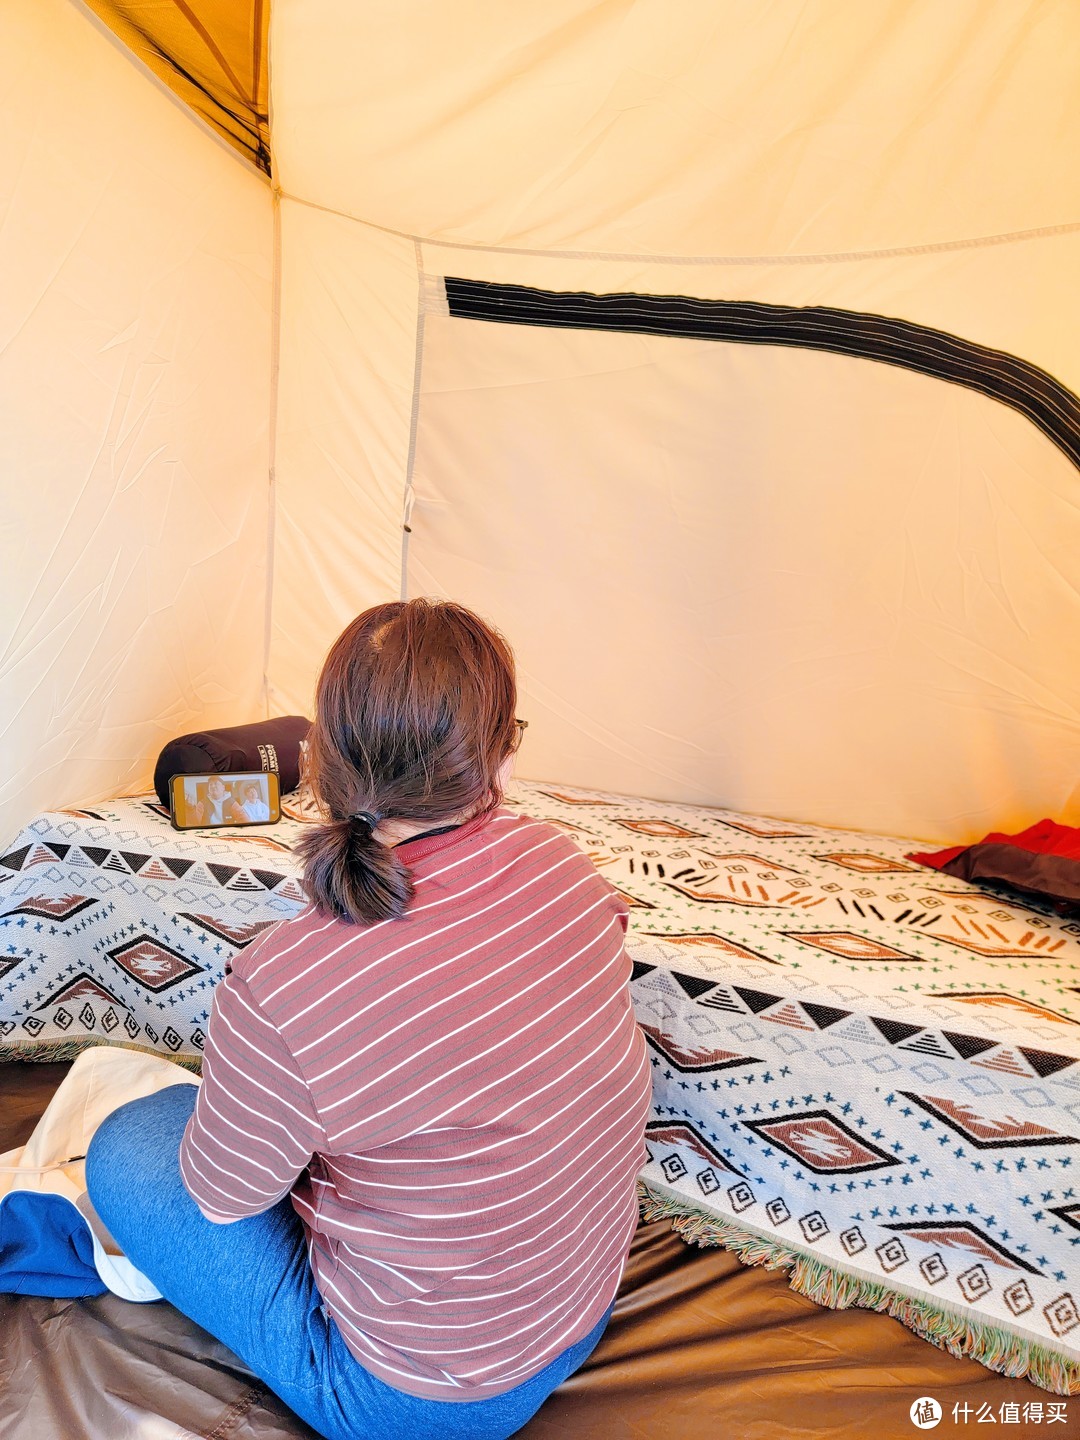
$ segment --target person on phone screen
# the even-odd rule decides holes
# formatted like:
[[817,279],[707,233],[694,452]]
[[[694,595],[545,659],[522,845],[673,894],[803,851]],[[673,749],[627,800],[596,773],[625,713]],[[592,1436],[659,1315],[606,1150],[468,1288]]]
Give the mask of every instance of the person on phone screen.
[[270,821],[271,815],[269,804],[263,797],[261,785],[257,782],[249,782],[243,787],[242,796],[242,803],[237,807],[239,811],[239,818],[250,823],[265,823]]
[[223,825],[226,821],[225,809],[228,798],[225,784],[220,778],[215,776],[210,779],[207,784],[206,799],[203,806],[203,815],[202,824],[209,826]]
[[378,605],[352,621],[333,647],[319,679],[308,769],[324,817],[298,843],[309,906],[238,953],[214,996],[200,1089],[183,1083],[123,1106],[103,1121],[88,1149],[87,1182],[92,1205],[131,1261],[184,1313],[228,1345],[319,1434],[338,1440],[503,1439],[524,1426],[550,1392],[587,1359],[607,1324],[638,1217],[636,1186],[650,1106],[650,1062],[630,1004],[626,903],[564,832],[501,803],[525,721],[517,721],[513,656],[502,636],[460,605],[419,599]]

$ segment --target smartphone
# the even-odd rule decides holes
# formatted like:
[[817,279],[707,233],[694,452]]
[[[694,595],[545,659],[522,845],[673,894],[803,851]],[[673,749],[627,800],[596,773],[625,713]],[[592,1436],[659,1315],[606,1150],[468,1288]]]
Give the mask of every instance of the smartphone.
[[170,816],[173,826],[179,830],[274,824],[281,819],[279,777],[275,772],[245,772],[241,773],[174,775],[169,782]]

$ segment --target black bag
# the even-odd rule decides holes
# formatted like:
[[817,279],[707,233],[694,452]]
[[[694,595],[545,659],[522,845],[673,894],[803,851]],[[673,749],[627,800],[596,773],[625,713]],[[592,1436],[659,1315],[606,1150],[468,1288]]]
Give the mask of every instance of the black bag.
[[296,789],[300,781],[300,746],[309,731],[311,722],[304,716],[285,716],[251,724],[192,733],[170,741],[158,757],[154,775],[154,788],[162,805],[169,805],[169,782],[174,775],[267,771],[278,773],[281,794]]

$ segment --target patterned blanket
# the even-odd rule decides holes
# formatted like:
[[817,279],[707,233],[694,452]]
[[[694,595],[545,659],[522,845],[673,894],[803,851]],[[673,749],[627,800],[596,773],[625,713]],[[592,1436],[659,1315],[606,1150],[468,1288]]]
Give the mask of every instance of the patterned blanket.
[[[1080,1387],[1080,925],[922,868],[905,858],[911,843],[708,809],[518,782],[508,802],[572,835],[630,904],[635,1010],[653,1052],[654,1102],[643,1181],[651,1214],[671,1214],[687,1238],[728,1245],[749,1262],[784,1266],[793,1285],[825,1304],[885,1308],[928,1339],[1064,1394]],[[229,956],[304,903],[290,846],[304,821],[297,809],[277,827],[178,834],[152,796],[41,816],[0,856],[0,1058],[52,1058],[102,1040],[148,1046],[183,1060],[202,1050],[213,988]]]

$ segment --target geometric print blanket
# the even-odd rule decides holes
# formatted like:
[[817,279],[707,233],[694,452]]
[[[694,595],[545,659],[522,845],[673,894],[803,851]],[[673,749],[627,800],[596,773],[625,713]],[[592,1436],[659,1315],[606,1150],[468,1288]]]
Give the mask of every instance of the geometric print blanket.
[[[862,1304],[889,1311],[927,1339],[1063,1394],[1080,1390],[1080,927],[1039,906],[930,871],[905,858],[913,842],[520,780],[510,787],[506,803],[555,824],[576,840],[629,904],[634,1007],[652,1052],[653,1107],[642,1179],[650,1214],[670,1214],[687,1238],[730,1246],[749,1262],[782,1266],[795,1286],[826,1305]],[[227,961],[267,927],[303,907],[293,846],[305,820],[303,801],[286,796],[280,825],[229,831],[177,833],[152,795],[39,816],[0,854],[0,1058],[57,1058],[94,1043],[133,1044],[198,1063],[214,987]]]

